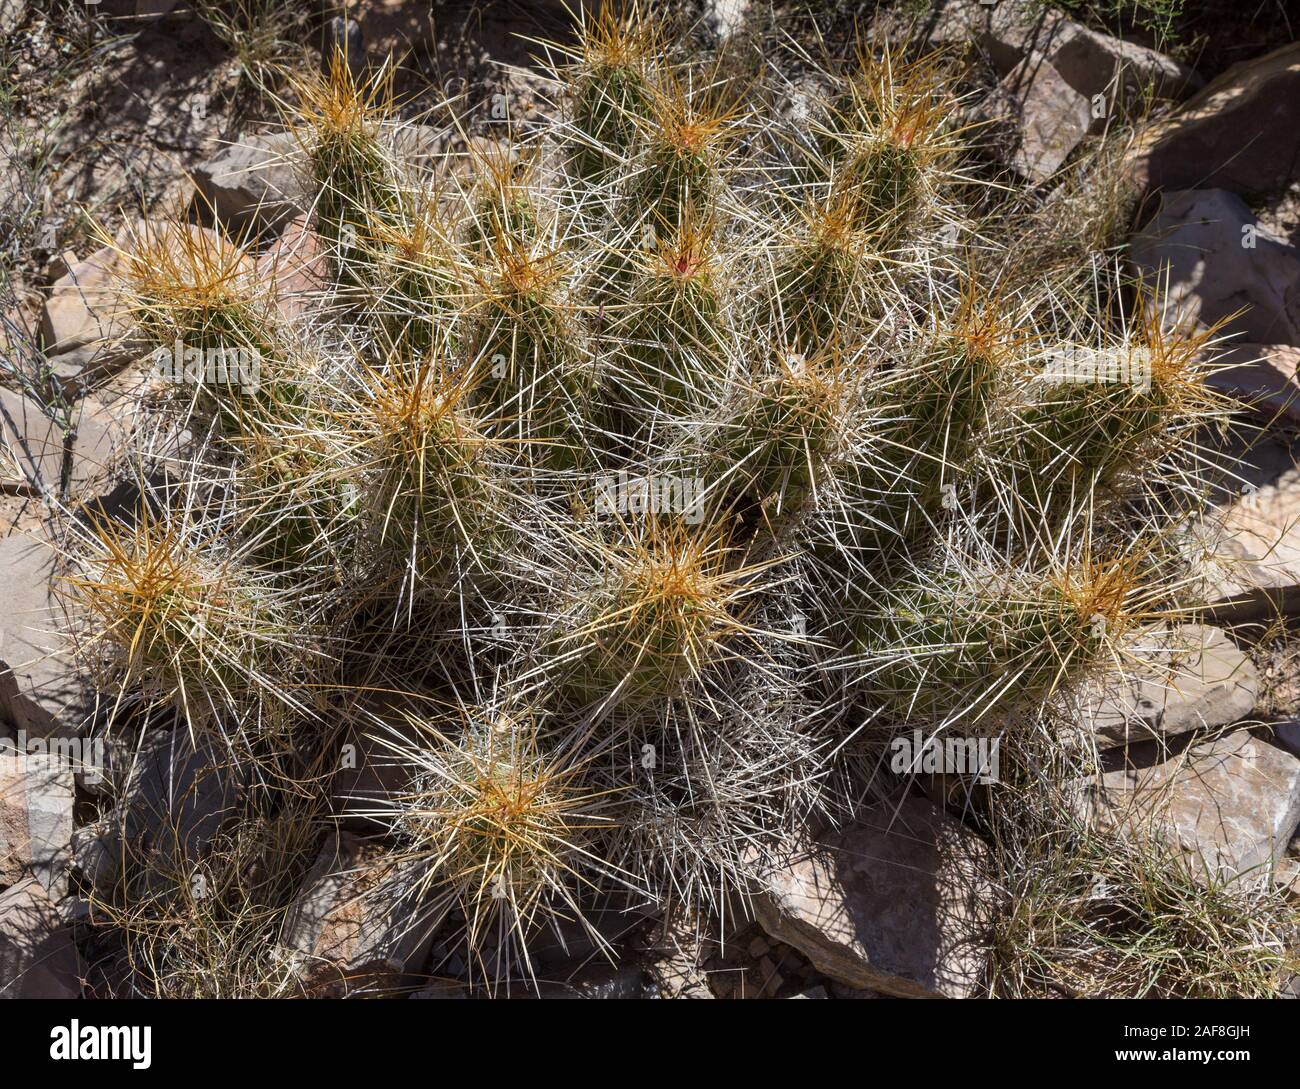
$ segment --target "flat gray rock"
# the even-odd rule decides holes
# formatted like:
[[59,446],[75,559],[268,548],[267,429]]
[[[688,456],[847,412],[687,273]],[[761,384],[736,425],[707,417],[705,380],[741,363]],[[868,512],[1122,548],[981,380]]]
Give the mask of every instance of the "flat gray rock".
[[1244,485],[1242,494],[1210,512],[1190,530],[1188,553],[1193,557],[1200,584],[1198,591],[1217,622],[1243,622],[1261,618],[1277,611],[1290,612],[1300,609],[1300,468],[1286,470],[1271,483]]
[[988,849],[974,833],[923,799],[908,796],[896,813],[892,806],[877,806],[860,822],[823,837],[783,867],[765,875],[754,899],[755,915],[770,936],[800,949],[821,972],[847,985],[907,997],[937,996],[966,997],[977,992],[985,969],[992,891],[983,874]]
[[210,208],[217,220],[233,233],[274,231],[308,208],[309,201],[299,165],[303,153],[292,132],[281,132],[245,136],[196,168],[194,178],[201,198]]
[[[0,389],[0,469],[7,490],[17,491],[26,490],[35,495],[58,494],[64,464],[65,431],[62,419],[55,419],[32,398],[6,389]],[[68,422],[71,426],[67,438],[71,455],[69,479],[71,497],[104,480],[122,437],[112,412],[103,405],[90,400],[71,407]]]
[[114,360],[130,358],[131,348],[127,345],[133,324],[128,303],[121,290],[127,267],[126,248],[131,228],[123,228],[110,246],[103,247],[84,260],[76,263],[54,283],[42,310],[41,335],[46,354],[52,357],[87,346],[96,346],[109,353]]
[[1241,721],[1252,714],[1258,695],[1258,676],[1254,664],[1220,629],[1198,625],[1182,625],[1170,631],[1153,630],[1133,638],[1120,669],[1089,681],[1083,694],[1078,720],[1096,737],[1103,748],[1158,737],[1167,737]]
[[1300,759],[1240,729],[1215,739],[1196,743],[1170,753],[1153,742],[1132,746],[1125,754],[1116,749],[1114,759],[1084,788],[1085,811],[1109,826],[1122,828],[1132,835],[1143,836],[1158,830],[1168,843],[1184,850],[1209,874],[1221,879],[1258,872],[1280,860],[1300,820]]
[[29,737],[77,737],[84,732],[96,709],[95,695],[75,666],[63,604],[50,587],[56,553],[47,543],[15,534],[0,541],[0,719],[17,731],[25,731]]
[[1207,328],[1224,319],[1223,335],[1236,334],[1246,341],[1265,344],[1300,345],[1300,250],[1268,236],[1242,198],[1222,189],[1167,191],[1153,220],[1130,241],[1130,257],[1149,287],[1162,293],[1162,316],[1168,326],[1191,323]]

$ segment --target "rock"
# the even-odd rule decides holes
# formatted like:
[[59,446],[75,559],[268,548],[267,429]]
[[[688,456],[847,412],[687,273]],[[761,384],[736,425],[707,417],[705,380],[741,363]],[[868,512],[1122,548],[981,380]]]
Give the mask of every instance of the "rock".
[[982,876],[988,850],[973,833],[922,798],[905,797],[900,805],[875,806],[860,822],[821,838],[786,865],[766,875],[753,900],[756,916],[769,935],[798,949],[824,974],[849,985],[906,997],[974,995],[985,968],[992,888]]
[[750,0],[705,0],[702,21],[717,42],[725,42],[742,28],[750,7]]
[[50,587],[55,555],[51,546],[19,535],[0,540],[0,654],[0,719],[31,737],[77,737],[88,727],[96,707],[96,698],[76,669],[62,604]]
[[1077,91],[1050,65],[1028,58],[1007,76],[981,106],[979,116],[990,119],[1013,119],[1017,124],[1017,138],[1010,151],[1010,164],[1019,174],[1039,182],[1054,174],[1088,133],[1093,121],[1089,99]]
[[1020,0],[1003,0],[995,5],[972,3],[967,0],[939,0],[927,34],[933,43],[952,46],[971,43],[986,53],[998,71],[1004,75],[1031,54],[1041,54],[1049,45],[1061,24],[1069,21],[1064,16],[1041,5]]
[[312,995],[328,996],[387,993],[411,986],[427,961],[433,934],[443,919],[424,902],[419,869],[385,860],[382,852],[345,833],[322,848],[286,920],[281,941],[298,958],[303,984]]
[[784,985],[785,981],[778,971],[774,962],[768,957],[763,957],[758,961],[756,982],[758,994],[765,997],[775,997]]
[[[1161,289],[1164,320],[1171,326],[1184,321],[1206,326],[1231,318],[1222,331],[1256,343],[1300,345],[1300,251],[1265,234],[1242,198],[1220,189],[1165,192],[1157,215],[1130,243],[1130,257],[1152,291]],[[1246,313],[1233,316],[1245,306]]]
[[[23,491],[35,495],[59,495],[64,463],[65,431],[34,399],[0,388],[0,446],[3,456],[0,472],[4,479],[3,490]],[[69,437],[72,456],[69,465],[69,498],[82,494],[105,479],[121,436],[110,410],[100,402],[86,401],[70,411],[72,433]]]
[[346,68],[354,80],[365,73],[367,66],[363,27],[354,19],[336,15],[328,21],[324,30],[321,54],[321,69],[328,77],[336,57],[341,57]]
[[1108,121],[1127,115],[1149,97],[1178,98],[1199,82],[1194,72],[1158,53],[1096,33],[1068,20],[1056,21],[1030,50],[1009,70],[976,114],[984,119],[1013,118],[1019,123],[1019,139],[1012,150],[1011,165],[1021,174],[1037,182],[1053,175],[1087,135],[1103,130]]
[[124,362],[132,357],[134,346],[129,343],[132,320],[121,288],[128,268],[124,248],[127,236],[120,233],[114,244],[100,249],[85,260],[78,263],[52,285],[50,297],[45,302],[41,322],[41,335],[47,356],[55,356],[86,346],[100,346],[111,355],[115,363]]
[[1104,93],[1113,103],[1118,99],[1127,105],[1126,91],[1139,90],[1156,98],[1177,99],[1204,85],[1195,71],[1152,49],[1092,30],[1041,4],[1019,0],[1002,0],[995,4],[971,3],[967,0],[946,0],[935,14],[928,37],[937,44],[972,43],[986,54],[1003,77],[1028,63],[1027,76],[1036,65],[1049,64],[1072,87],[1087,98]]
[[132,889],[138,894],[165,891],[188,878],[224,826],[239,815],[240,774],[215,744],[200,740],[196,746],[185,730],[150,732],[137,752],[124,753],[119,745],[114,747],[114,765],[109,772],[119,804],[102,837],[102,849],[88,847],[77,863],[90,862],[98,888],[106,888],[119,881],[123,864],[130,861]]
[[1203,86],[1204,82],[1194,70],[1154,50],[1098,32],[1068,20],[1058,23],[1049,41],[1036,49],[1068,84],[1089,98],[1100,94],[1107,99],[1106,116],[1127,115],[1136,107],[1144,106],[1148,99],[1178,100]]
[[1185,103],[1177,113],[1149,128],[1129,157],[1128,172],[1137,184],[1149,190],[1178,190],[1215,187],[1230,190],[1251,198],[1275,194],[1300,172],[1300,41],[1231,67]]
[[610,949],[619,950],[646,929],[656,911],[637,898],[618,893],[607,893],[583,905],[583,919],[569,918],[558,920],[529,944],[530,963],[539,976],[562,977],[573,970],[574,966],[598,962],[606,958]]
[[[17,305],[0,311],[0,354],[9,359],[17,360],[25,358],[35,360],[39,355],[39,313],[44,301],[38,292],[22,292]],[[0,170],[4,170],[4,164],[0,160]]]
[[1169,842],[1201,860],[1207,872],[1223,880],[1277,862],[1300,821],[1300,759],[1251,735],[1250,731],[1240,730],[1206,741],[1196,742],[1174,751],[1154,741],[1111,752],[1098,777],[1087,785],[1086,810],[1103,823],[1145,837],[1156,827],[1169,837]]
[[1224,507],[1211,512],[1192,530],[1187,552],[1193,557],[1203,584],[1199,594],[1210,606],[1209,616],[1218,624],[1253,621],[1276,611],[1291,612],[1300,607],[1300,467],[1284,471],[1272,484],[1246,485],[1246,492]]
[[9,753],[0,745],[0,885],[15,885],[28,876],[35,877],[47,893],[56,900],[66,895],[72,833],[74,792],[73,771],[59,756],[47,754]]
[[428,741],[427,735],[415,724],[421,701],[404,693],[360,692],[351,699],[345,709],[346,724],[342,730],[335,775],[329,790],[332,816],[344,829],[364,835],[382,835],[391,831],[394,819],[400,811],[397,801],[412,788],[417,769],[411,761],[401,759],[401,752],[420,750]]
[[829,983],[829,989],[832,997],[841,1000],[874,1000],[891,997],[869,989],[852,987],[836,981],[832,980]]
[[21,26],[25,18],[27,5],[20,0],[0,0],[0,35],[10,35]]
[[668,909],[648,937],[646,951],[649,969],[660,992],[666,998],[678,998],[712,1000],[714,996],[704,967],[710,949],[717,945],[706,931],[707,922],[678,904]]
[[[132,249],[147,236],[154,242],[152,232],[158,231],[162,239],[179,243],[179,233],[171,227],[154,228],[146,224],[128,224],[119,231],[112,245],[101,248],[54,283],[42,311],[41,334],[47,357],[54,358],[82,350],[79,371],[93,364],[97,372],[112,373],[140,355],[144,349],[130,311],[129,275]],[[186,227],[195,236],[220,247],[230,246],[222,237],[201,226],[191,224]]]
[[1300,348],[1290,345],[1249,343],[1238,341],[1215,354],[1212,361],[1215,368],[1206,378],[1210,387],[1237,399],[1246,407],[1268,420],[1292,426],[1300,426]]
[[345,761],[336,776],[331,794],[332,813],[344,828],[362,834],[384,834],[390,831],[398,811],[396,802],[403,793],[411,788],[414,770],[411,765],[402,763],[379,741],[371,735],[353,731],[345,739]]
[[49,376],[50,396],[60,395],[70,401],[78,400],[122,371],[138,353],[139,347],[132,342],[130,349],[104,341],[88,344],[59,354],[48,359],[46,369]]
[[1300,759],[1300,719],[1292,719],[1272,724],[1275,743],[1292,755]]
[[89,900],[79,896],[67,896],[56,904],[61,919],[78,934],[78,942],[81,934],[90,928],[93,918],[93,908]]
[[234,236],[273,232],[307,210],[309,204],[304,183],[296,165],[301,150],[292,132],[283,132],[245,136],[195,169],[194,178],[201,198],[217,220]]
[[81,262],[73,250],[67,250],[50,257],[43,269],[43,277],[52,284],[69,274]]
[[0,894],[0,997],[31,999],[67,999],[80,997],[84,967],[69,927],[39,881],[32,876]]
[[112,819],[102,818],[74,831],[71,838],[72,864],[84,887],[105,898],[111,894],[121,869],[121,859],[117,852],[121,840],[115,835]]
[[1123,669],[1116,675],[1096,678],[1088,685],[1080,718],[1104,747],[1155,737],[1166,737],[1240,721],[1253,713],[1260,685],[1254,663],[1217,628],[1183,624],[1171,631],[1153,630],[1138,637],[1127,650]]
[[307,216],[300,215],[294,218],[270,247],[257,260],[258,279],[271,283],[279,311],[286,319],[294,320],[314,311],[317,305],[314,298],[328,282],[328,261],[326,247],[308,224]]
[[[3,460],[0,464],[4,491],[11,494],[27,494],[36,496],[57,492],[62,473],[64,442],[63,429],[52,420],[37,402],[21,394],[0,388],[0,444],[3,450]],[[69,452],[75,451],[75,440],[69,440]]]
[[138,29],[141,23],[153,21],[167,14],[176,7],[179,0],[106,0],[94,0],[96,7],[104,14],[129,21],[130,25]]
[[1221,507],[1240,497],[1251,496],[1267,485],[1276,484],[1286,472],[1300,466],[1300,445],[1284,431],[1261,430],[1256,422],[1245,420],[1231,425],[1223,432],[1216,428],[1205,433],[1203,446],[1207,457],[1206,482],[1208,486],[1207,500]]

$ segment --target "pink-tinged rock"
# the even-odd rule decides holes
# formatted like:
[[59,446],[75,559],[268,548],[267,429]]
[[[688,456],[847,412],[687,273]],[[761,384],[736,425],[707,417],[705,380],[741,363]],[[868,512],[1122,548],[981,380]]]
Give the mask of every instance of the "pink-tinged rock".
[[860,822],[821,838],[792,860],[764,875],[753,902],[758,921],[773,938],[799,948],[821,972],[847,985],[907,997],[945,996],[964,997],[976,993],[986,966],[993,889],[986,879],[987,847],[973,832],[923,799],[908,796],[899,807],[877,806]]
[[1078,720],[1091,731],[1102,748],[1159,737],[1164,738],[1241,721],[1252,715],[1258,695],[1258,674],[1252,661],[1218,628],[1188,624],[1169,630],[1157,629],[1142,633],[1126,648],[1122,669],[1091,679],[1082,694]]
[[0,885],[14,885],[27,876],[35,876],[46,891],[57,899],[67,893],[67,870],[71,860],[70,849],[73,831],[73,810],[74,794],[73,769],[59,754],[18,752],[10,755],[0,746]]
[[[106,373],[119,368],[142,353],[143,347],[131,311],[129,280],[132,250],[146,238],[181,245],[181,232],[174,228],[130,223],[119,232],[111,246],[104,247],[74,267],[52,285],[50,296],[45,302],[41,319],[41,333],[46,355],[56,358],[75,352],[89,353],[84,363]],[[191,223],[184,228],[204,244],[227,248],[232,244],[209,229]]]
[[71,496],[83,493],[93,485],[102,482],[125,434],[114,410],[99,401],[86,400],[72,408],[66,431],[63,420],[52,419],[34,399],[6,390],[0,391],[0,485],[5,491],[38,495],[57,494],[62,483],[65,443],[71,452],[68,481]]
[[306,210],[310,203],[297,164],[302,152],[292,132],[282,132],[243,136],[239,142],[226,148],[194,170],[194,179],[203,204],[232,235],[275,231]]
[[927,24],[929,41],[949,46],[972,43],[988,55],[1001,74],[1006,74],[1031,53],[1039,53],[1049,47],[1062,24],[1069,22],[1064,16],[1041,5],[1027,3],[1023,0],[1003,0],[995,5],[974,3],[969,0],[940,0],[931,26]]
[[1219,187],[1249,196],[1265,196],[1280,190],[1296,177],[1300,158],[1300,41],[1231,67],[1185,103],[1178,112],[1147,130],[1129,157],[1129,174],[1139,186],[1152,190],[1174,190]]
[[1268,485],[1246,487],[1244,493],[1222,508],[1214,510],[1192,529],[1187,547],[1199,578],[1197,591],[1210,607],[1210,615],[1219,623],[1248,622],[1279,611],[1290,612],[1300,608],[1300,469],[1289,469]]
[[1248,342],[1300,345],[1300,251],[1266,234],[1247,205],[1238,195],[1218,189],[1165,192],[1155,217],[1130,243],[1130,258],[1151,289],[1161,293],[1162,315],[1169,326],[1194,323],[1207,328],[1223,320],[1222,334],[1235,334]]
[[322,848],[285,923],[282,941],[297,961],[303,986],[313,995],[332,996],[391,993],[415,984],[428,958],[433,936],[446,911],[437,914],[428,906],[419,867],[395,863],[380,850],[345,833]]
[[940,15],[942,40],[958,38],[974,41],[990,54],[1003,77],[994,93],[981,105],[979,116],[987,120],[1010,117],[1018,122],[1021,136],[1010,158],[1013,169],[1034,181],[1043,181],[1056,172],[1085,137],[1147,105],[1150,98],[1179,99],[1202,84],[1195,71],[1155,51],[1102,34],[1060,16],[1032,11],[1025,4],[1011,3],[984,12],[971,5],[951,6]]
[[1140,837],[1160,836],[1163,843],[1188,854],[1199,872],[1220,880],[1248,873],[1260,873],[1281,858],[1300,820],[1300,760],[1283,749],[1256,738],[1245,729],[1171,751],[1152,741],[1109,753],[1108,764],[1084,789],[1085,809],[1098,821]]
[[1152,49],[1092,30],[1041,4],[1024,0],[1003,0],[991,5],[965,0],[948,0],[940,4],[929,37],[932,42],[948,44],[971,42],[987,54],[1002,76],[1027,60],[1050,62],[1070,84],[1085,96],[1136,86],[1158,97],[1177,99],[1204,84],[1194,70]]
[[[116,345],[127,338],[132,322],[122,289],[126,268],[126,259],[121,248],[123,240],[120,236],[114,245],[101,248],[85,260],[79,262],[53,284],[42,314],[41,335],[47,355],[54,356],[86,346],[107,343]],[[129,356],[129,349],[122,347],[117,350],[121,356]]]
[[1178,100],[1202,86],[1204,82],[1194,70],[1157,51],[1101,33],[1065,19],[1058,27],[1051,40],[1041,51],[1056,71],[1074,88],[1089,98],[1099,95],[1107,99],[1107,117],[1113,119],[1145,104],[1149,98]]
[[82,733],[95,710],[95,698],[74,664],[72,643],[66,634],[65,608],[51,587],[55,555],[53,548],[44,542],[17,535],[0,540],[0,720],[31,738],[76,737]]
[[0,998],[45,999],[67,999],[80,997],[84,966],[68,925],[38,880],[32,876],[0,893]]
[[1041,182],[1055,173],[1087,134],[1092,123],[1090,100],[1066,81],[1052,66],[1033,59],[1027,59],[1004,78],[994,92],[981,106],[980,115],[991,120],[1012,120],[1017,124],[1018,138],[1011,151],[1011,164],[1022,176]]
[[293,320],[311,312],[316,307],[316,298],[327,282],[329,270],[326,250],[318,236],[309,226],[306,216],[300,215],[290,222],[271,247],[258,258],[257,273],[260,281],[270,284],[274,292],[277,308],[286,319]]

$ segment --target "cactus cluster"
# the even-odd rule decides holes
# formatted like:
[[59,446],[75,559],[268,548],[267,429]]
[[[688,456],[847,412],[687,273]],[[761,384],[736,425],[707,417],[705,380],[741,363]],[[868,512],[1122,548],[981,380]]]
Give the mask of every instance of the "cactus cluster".
[[851,64],[808,64],[800,85],[700,56],[635,7],[586,19],[571,50],[554,49],[555,119],[532,128],[501,123],[502,140],[417,165],[383,73],[359,78],[341,62],[296,84],[285,105],[329,274],[290,318],[236,245],[141,238],[128,283],[141,330],[157,344],[247,348],[261,361],[257,386],[163,383],[153,391],[134,470],[146,497],[137,521],[80,520],[71,586],[97,623],[85,650],[113,697],[114,729],[175,714],[180,729],[213,736],[258,770],[257,803],[273,823],[286,805],[329,821],[330,778],[345,726],[365,703],[375,742],[410,781],[369,813],[391,851],[421,868],[420,893],[447,903],[480,982],[528,977],[532,943],[598,896],[729,911],[767,866],[819,825],[846,819],[878,783],[878,754],[896,730],[995,736],[1069,728],[1059,709],[1075,683],[1122,657],[1127,633],[1187,613],[1177,530],[1202,488],[1196,433],[1228,411],[1206,385],[1200,337],[1168,332],[1148,300],[1104,260],[1039,284],[1003,257],[1016,226],[943,58],[865,44]]

